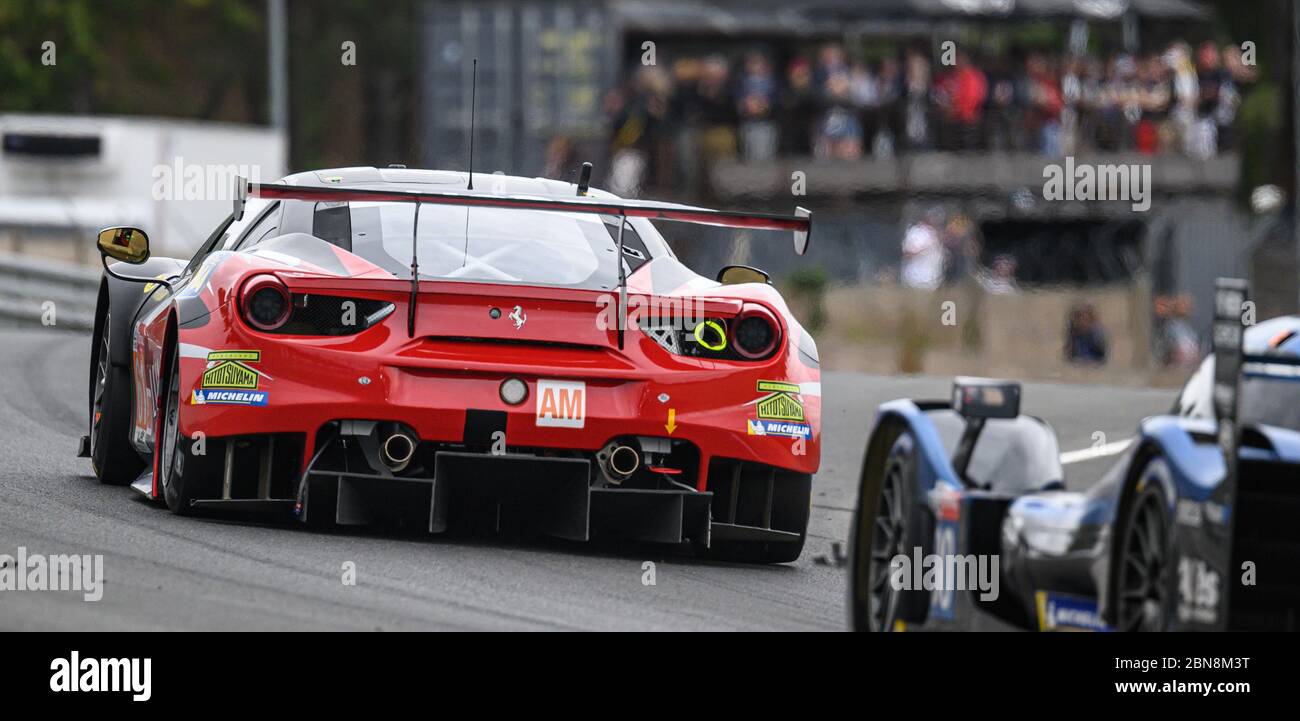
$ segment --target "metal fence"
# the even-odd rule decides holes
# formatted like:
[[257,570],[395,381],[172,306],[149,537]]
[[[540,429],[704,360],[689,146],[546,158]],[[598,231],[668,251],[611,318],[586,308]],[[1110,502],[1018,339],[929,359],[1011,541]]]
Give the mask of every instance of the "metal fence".
[[20,255],[0,254],[0,323],[21,326],[45,326],[74,331],[88,331],[93,328],[95,307],[101,272],[83,266]]

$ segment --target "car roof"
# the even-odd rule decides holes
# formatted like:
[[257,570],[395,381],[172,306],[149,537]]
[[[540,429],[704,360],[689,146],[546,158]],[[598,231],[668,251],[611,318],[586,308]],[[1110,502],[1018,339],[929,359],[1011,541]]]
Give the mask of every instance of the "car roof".
[[[293,185],[317,187],[337,187],[410,191],[454,191],[458,193],[480,193],[486,195],[518,195],[571,197],[575,195],[576,184],[545,178],[529,178],[498,173],[475,173],[475,188],[467,191],[468,173],[461,171],[420,169],[391,167],[385,168],[361,166],[306,171],[285,176],[280,182]],[[604,191],[592,189],[589,195],[611,199],[617,197]]]

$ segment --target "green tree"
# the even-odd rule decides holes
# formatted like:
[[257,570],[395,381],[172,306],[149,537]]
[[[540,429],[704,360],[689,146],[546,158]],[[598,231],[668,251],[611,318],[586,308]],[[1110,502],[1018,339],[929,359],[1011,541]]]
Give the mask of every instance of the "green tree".
[[179,3],[162,0],[0,0],[0,110],[18,112],[153,115],[262,123],[265,112],[265,36],[263,25],[264,4],[250,0],[185,0]]

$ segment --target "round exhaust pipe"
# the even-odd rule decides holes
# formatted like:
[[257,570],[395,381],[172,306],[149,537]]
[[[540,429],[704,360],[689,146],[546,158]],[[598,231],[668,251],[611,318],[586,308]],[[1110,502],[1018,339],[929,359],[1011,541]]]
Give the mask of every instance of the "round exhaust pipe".
[[381,459],[391,471],[400,472],[408,466],[415,453],[417,443],[412,438],[404,433],[396,432],[386,438],[381,447]]
[[630,477],[640,466],[640,453],[629,445],[618,445],[609,453],[608,462],[611,473],[616,476],[624,478]]

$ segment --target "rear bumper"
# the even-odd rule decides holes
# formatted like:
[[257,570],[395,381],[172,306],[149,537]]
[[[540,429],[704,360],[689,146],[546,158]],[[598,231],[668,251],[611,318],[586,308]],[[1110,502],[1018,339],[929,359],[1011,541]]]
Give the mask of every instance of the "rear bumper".
[[[181,363],[182,395],[190,401],[182,406],[181,431],[190,436],[199,431],[210,437],[280,433],[301,434],[306,440],[300,469],[305,470],[322,428],[339,419],[365,419],[401,423],[413,430],[421,441],[454,445],[474,442],[472,416],[491,415],[508,448],[593,452],[620,436],[660,437],[688,441],[699,450],[698,474],[688,480],[698,491],[708,490],[707,470],[715,457],[765,464],[800,473],[816,473],[820,456],[820,388],[815,371],[789,366],[783,357],[754,367],[715,363],[705,367],[640,369],[624,360],[622,369],[612,369],[606,356],[598,363],[579,353],[545,349],[498,359],[493,349],[475,348],[480,355],[472,362],[447,354],[439,356],[422,346],[418,355],[394,339],[383,339],[380,349],[357,348],[365,333],[353,340],[317,339],[267,342],[265,338],[242,338],[196,343],[186,338]],[[234,403],[201,402],[214,398],[203,383],[212,350],[258,348],[259,359],[247,364],[258,372],[256,395],[229,397]],[[759,381],[793,382],[800,388],[803,422],[755,424]],[[583,390],[583,412],[580,421],[560,424],[541,418],[543,389],[556,383],[575,384]],[[501,382],[514,376],[527,384],[528,396],[514,407],[501,400]]]

